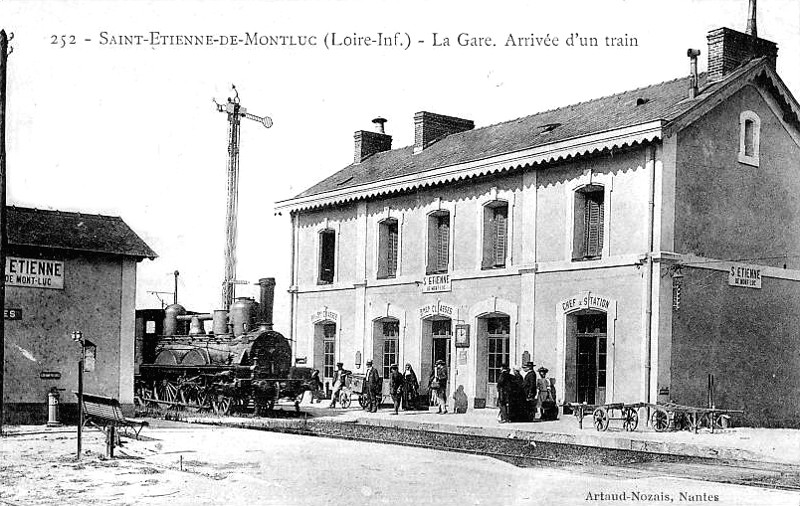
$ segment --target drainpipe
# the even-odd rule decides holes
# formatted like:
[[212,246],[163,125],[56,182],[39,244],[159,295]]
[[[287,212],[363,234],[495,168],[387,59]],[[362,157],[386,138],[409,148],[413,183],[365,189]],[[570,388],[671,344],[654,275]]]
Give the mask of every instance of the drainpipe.
[[645,392],[645,397],[644,402],[650,403],[651,379],[652,332],[651,330],[653,313],[652,309],[653,299],[652,295],[653,285],[653,274],[654,224],[655,202],[656,156],[656,148],[655,144],[650,144],[647,149],[647,156],[650,167],[649,193],[648,212],[648,228],[647,232],[648,244],[646,272],[646,299],[645,306],[646,310],[645,319],[645,353],[644,362],[645,376],[644,380]]
[[292,344],[292,355],[293,361],[292,365],[294,365],[294,359],[297,353],[297,343],[295,340],[295,320],[294,316],[295,310],[296,288],[296,268],[295,270],[296,244],[297,212],[291,212],[291,246],[290,269],[290,296],[289,319],[289,339]]

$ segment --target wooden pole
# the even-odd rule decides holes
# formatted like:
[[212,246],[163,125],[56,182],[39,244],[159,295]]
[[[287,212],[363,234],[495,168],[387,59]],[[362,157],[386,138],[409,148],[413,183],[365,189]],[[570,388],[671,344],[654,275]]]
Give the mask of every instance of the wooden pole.
[[[8,45],[8,38],[5,30],[0,30],[0,307],[5,308],[5,270],[7,245],[6,216],[6,103],[6,88]],[[0,323],[0,436],[3,432],[5,411],[4,392],[5,348],[5,335],[4,331],[5,315]]]
[[83,377],[84,365],[83,344],[81,343],[82,348],[81,353],[81,357],[78,364],[78,414],[77,437],[77,458],[81,459],[82,441],[83,413]]

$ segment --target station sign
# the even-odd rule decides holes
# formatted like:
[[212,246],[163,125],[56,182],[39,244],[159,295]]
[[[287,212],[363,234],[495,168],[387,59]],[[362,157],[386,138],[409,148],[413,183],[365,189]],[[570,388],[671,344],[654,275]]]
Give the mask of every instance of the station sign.
[[22,310],[19,308],[5,308],[3,311],[4,320],[22,320]]
[[422,286],[422,293],[443,292],[447,292],[451,291],[451,282],[449,274],[434,274],[432,275],[427,275],[423,277]]
[[47,380],[57,380],[61,379],[61,372],[57,371],[41,371],[40,374],[40,379]]
[[64,289],[64,262],[55,260],[23,258],[10,256],[6,258],[5,273],[5,282],[7,286],[15,286],[36,288],[57,289]]
[[728,284],[731,286],[745,287],[759,289],[762,287],[761,282],[761,268],[756,266],[744,264],[733,263],[730,266],[728,273]]

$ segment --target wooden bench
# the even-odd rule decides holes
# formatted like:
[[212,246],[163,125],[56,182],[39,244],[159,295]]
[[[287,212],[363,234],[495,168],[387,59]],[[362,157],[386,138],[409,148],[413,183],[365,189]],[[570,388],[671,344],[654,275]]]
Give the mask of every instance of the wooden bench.
[[[83,393],[83,402],[84,424],[90,424],[98,428],[106,434],[106,453],[108,457],[113,457],[113,450],[118,438],[116,428],[130,429],[137,440],[140,433],[144,427],[149,425],[147,421],[125,417],[118,400],[113,398]],[[74,392],[77,398],[78,393]]]

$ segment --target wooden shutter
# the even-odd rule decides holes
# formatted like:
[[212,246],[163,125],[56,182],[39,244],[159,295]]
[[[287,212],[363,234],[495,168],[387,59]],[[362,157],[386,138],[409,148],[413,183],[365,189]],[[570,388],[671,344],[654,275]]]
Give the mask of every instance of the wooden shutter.
[[395,277],[397,270],[398,248],[398,224],[395,222],[391,222],[387,224],[387,243],[386,248],[387,256],[386,260],[387,272],[387,276],[391,278]]
[[437,264],[437,272],[447,272],[449,260],[449,246],[450,224],[449,214],[438,217],[437,238]]
[[586,229],[586,257],[596,257],[600,256],[602,252],[603,230],[603,196],[602,191],[596,191],[586,194],[586,198],[585,213],[584,217]]
[[493,264],[496,268],[505,266],[507,243],[507,206],[493,208]]

